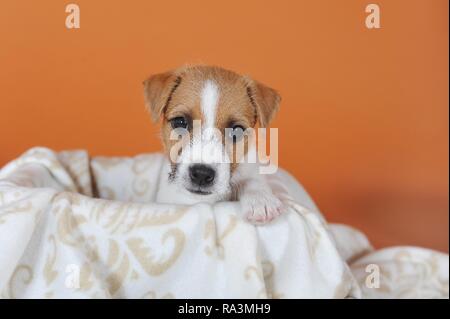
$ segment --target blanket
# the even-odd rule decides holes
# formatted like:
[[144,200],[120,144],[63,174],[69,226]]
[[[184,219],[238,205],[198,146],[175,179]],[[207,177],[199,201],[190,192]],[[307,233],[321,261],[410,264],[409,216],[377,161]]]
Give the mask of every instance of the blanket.
[[212,205],[203,203],[187,206],[155,203],[158,181],[168,176],[161,176],[162,154],[146,154],[133,157],[90,157],[85,150],[56,152],[46,148],[33,148],[0,169],[0,297],[5,298],[448,298],[449,259],[447,254],[417,247],[396,247],[374,250],[364,234],[348,226],[328,223],[299,183],[283,169],[268,177],[270,185],[288,209],[284,214],[269,224],[258,226],[247,223],[241,215],[239,202],[222,202]]

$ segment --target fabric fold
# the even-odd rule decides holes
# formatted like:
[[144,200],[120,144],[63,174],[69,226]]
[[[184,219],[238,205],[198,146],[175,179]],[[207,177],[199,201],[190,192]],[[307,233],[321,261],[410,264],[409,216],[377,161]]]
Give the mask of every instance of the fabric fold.
[[[268,178],[272,188],[288,209],[280,218],[264,226],[252,226],[241,217],[240,206],[238,202],[223,202],[212,205],[199,203],[191,206],[160,204],[154,202],[161,173],[163,154],[145,154],[134,157],[96,157],[91,159],[86,151],[66,151],[58,153],[46,148],[33,148],[0,170],[0,293],[3,298],[273,298],[448,297],[448,255],[414,247],[374,250],[363,234],[347,226],[328,224],[299,183],[283,170]],[[371,287],[376,284],[366,267],[378,264],[381,278],[379,288]],[[419,277],[421,284],[407,283]]]

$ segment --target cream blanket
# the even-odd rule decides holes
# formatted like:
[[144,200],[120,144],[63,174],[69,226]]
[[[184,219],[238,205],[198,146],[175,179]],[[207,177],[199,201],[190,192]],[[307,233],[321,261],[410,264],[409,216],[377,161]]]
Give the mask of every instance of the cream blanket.
[[238,202],[225,202],[214,205],[200,204],[189,206],[155,204],[154,200],[161,172],[162,154],[141,155],[133,158],[90,158],[85,151],[67,151],[57,153],[45,148],[33,148],[0,170],[0,293],[3,298],[272,298],[320,298],[371,297],[375,298],[420,297],[448,297],[449,255],[425,249],[410,247],[399,247],[374,251],[363,234],[347,226],[328,224],[299,184],[283,170],[269,178],[271,186],[288,207],[288,211],[274,222],[263,226],[254,226],[241,219]]

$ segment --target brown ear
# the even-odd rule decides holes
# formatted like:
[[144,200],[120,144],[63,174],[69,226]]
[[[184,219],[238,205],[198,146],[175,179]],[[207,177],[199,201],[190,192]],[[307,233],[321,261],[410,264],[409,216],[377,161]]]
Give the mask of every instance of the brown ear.
[[251,100],[257,110],[258,119],[261,127],[266,127],[271,121],[278,110],[281,99],[280,95],[272,88],[268,87],[263,84],[252,80],[247,90]]
[[154,121],[157,122],[163,113],[165,108],[170,101],[172,95],[175,90],[181,82],[181,77],[176,76],[172,71],[154,75],[144,81],[144,96],[146,105],[149,110]]

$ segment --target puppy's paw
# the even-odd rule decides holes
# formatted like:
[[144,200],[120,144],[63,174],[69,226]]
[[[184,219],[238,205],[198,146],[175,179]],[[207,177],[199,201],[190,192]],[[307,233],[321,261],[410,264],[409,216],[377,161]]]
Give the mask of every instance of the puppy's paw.
[[262,224],[267,223],[279,216],[283,210],[283,204],[276,196],[271,193],[253,193],[249,193],[243,194],[240,200],[244,215],[249,222],[256,224]]

